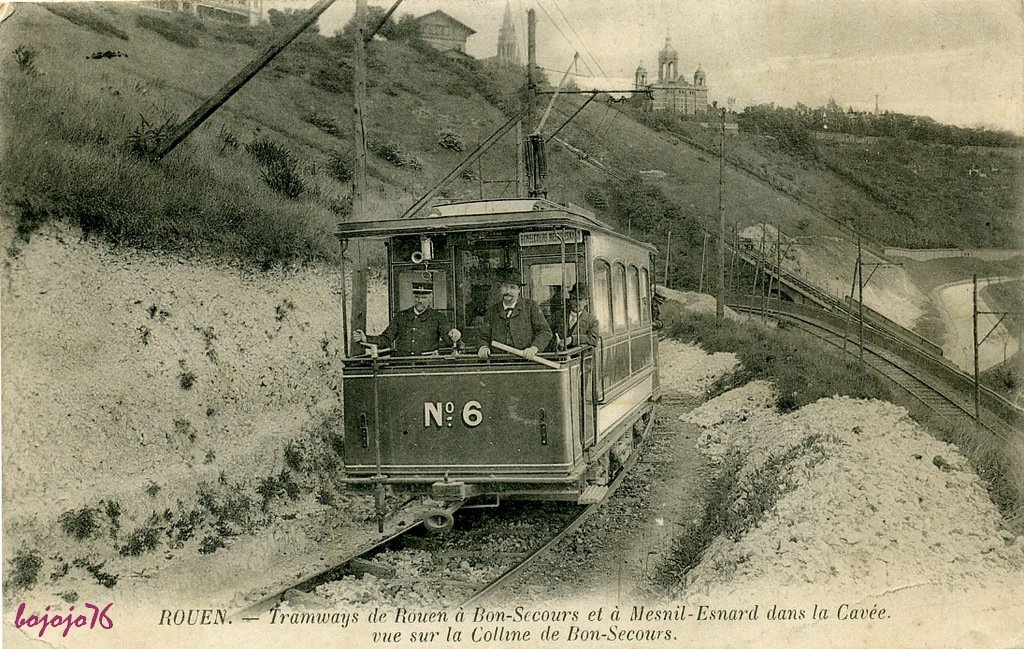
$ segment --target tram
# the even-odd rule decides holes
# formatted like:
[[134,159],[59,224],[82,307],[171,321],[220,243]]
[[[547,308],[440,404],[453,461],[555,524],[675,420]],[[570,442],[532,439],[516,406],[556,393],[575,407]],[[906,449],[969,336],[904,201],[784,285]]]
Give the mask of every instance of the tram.
[[[633,450],[647,426],[658,390],[657,343],[653,313],[654,247],[616,232],[584,208],[539,197],[456,202],[433,208],[427,215],[398,220],[342,223],[336,233],[344,245],[360,239],[382,240],[387,250],[386,277],[391,318],[413,304],[413,286],[430,285],[434,305],[463,333],[462,344],[425,355],[390,355],[357,346],[343,361],[345,481],[353,488],[377,492],[379,518],[386,489],[398,494],[427,496],[440,504],[424,521],[431,530],[449,529],[457,508],[512,499],[557,500],[588,504],[602,500],[611,478]],[[597,343],[542,351],[533,358],[525,358],[515,348],[480,359],[472,341],[482,339],[482,314],[499,300],[500,277],[511,269],[519,275],[523,295],[537,303],[557,334],[571,288],[585,285],[589,310],[598,322]]]

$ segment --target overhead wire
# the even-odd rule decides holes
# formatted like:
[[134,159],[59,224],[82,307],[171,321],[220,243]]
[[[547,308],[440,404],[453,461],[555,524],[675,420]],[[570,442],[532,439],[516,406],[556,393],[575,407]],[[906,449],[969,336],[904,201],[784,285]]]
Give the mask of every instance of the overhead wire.
[[[597,66],[602,76],[607,78],[607,75],[601,67],[597,59],[590,50],[586,43],[579,35],[572,23],[567,17],[560,7],[557,0],[551,0],[558,12],[576,37],[580,44]],[[583,64],[586,64],[585,59]]]

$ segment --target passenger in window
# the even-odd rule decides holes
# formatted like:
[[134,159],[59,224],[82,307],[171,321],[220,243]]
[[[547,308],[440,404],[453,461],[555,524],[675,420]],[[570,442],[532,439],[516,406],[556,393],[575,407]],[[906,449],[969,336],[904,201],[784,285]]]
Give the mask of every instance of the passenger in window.
[[357,329],[354,333],[356,340],[361,343],[368,342],[374,344],[391,347],[396,355],[417,355],[436,351],[440,348],[454,346],[461,338],[461,332],[452,326],[444,314],[432,308],[433,290],[431,283],[414,282],[412,286],[413,306],[397,313],[388,326],[379,336],[368,336],[361,330]]
[[589,297],[586,286],[577,284],[570,290],[567,305],[567,312],[563,318],[553,323],[555,332],[555,348],[559,350],[585,345],[596,346],[598,342],[598,320],[588,311]]
[[541,350],[546,348],[552,337],[551,329],[540,308],[537,303],[521,295],[522,280],[517,269],[508,269],[502,275],[500,281],[500,301],[489,306],[484,321],[483,332],[487,337],[479,343],[478,355],[482,358],[488,358],[491,353],[489,342],[493,340],[521,350],[526,358],[533,358]]

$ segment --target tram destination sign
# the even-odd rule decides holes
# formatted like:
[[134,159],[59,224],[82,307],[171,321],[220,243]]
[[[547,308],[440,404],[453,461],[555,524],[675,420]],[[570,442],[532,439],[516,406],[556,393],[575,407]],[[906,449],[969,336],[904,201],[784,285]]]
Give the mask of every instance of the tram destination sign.
[[581,243],[583,239],[581,230],[565,230],[561,231],[549,231],[521,232],[519,235],[519,246],[558,245],[564,241],[566,243]]

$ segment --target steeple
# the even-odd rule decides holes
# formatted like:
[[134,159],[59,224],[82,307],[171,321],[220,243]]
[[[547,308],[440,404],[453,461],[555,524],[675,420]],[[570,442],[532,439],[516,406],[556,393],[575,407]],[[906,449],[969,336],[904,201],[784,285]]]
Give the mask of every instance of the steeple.
[[647,71],[641,60],[635,72],[634,83],[634,89],[642,89],[648,85],[647,78]]
[[659,64],[658,73],[658,79],[659,83],[674,83],[678,75],[678,55],[675,49],[671,45],[670,36],[666,36],[665,46],[659,53],[658,60]]
[[519,65],[520,63],[517,40],[510,7],[508,0],[506,4],[502,25],[499,31],[497,50],[497,58],[499,63],[509,65]]

